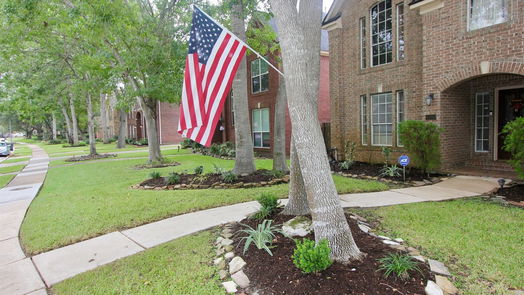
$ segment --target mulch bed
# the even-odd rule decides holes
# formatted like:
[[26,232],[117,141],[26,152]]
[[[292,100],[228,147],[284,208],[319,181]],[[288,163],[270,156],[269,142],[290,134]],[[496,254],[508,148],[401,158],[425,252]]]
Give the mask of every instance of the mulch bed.
[[499,196],[504,196],[506,201],[514,205],[524,207],[524,183],[518,183],[520,184],[515,184],[511,186],[500,188],[493,194]]
[[277,184],[286,183],[289,181],[289,176],[286,175],[281,178],[274,177],[273,175],[270,175],[268,170],[262,169],[248,175],[239,175],[235,180],[230,183],[223,182],[221,174],[203,174],[199,175],[195,174],[180,174],[180,180],[178,184],[174,185],[167,185],[167,178],[163,177],[155,179],[148,179],[139,184],[137,188],[154,189],[160,188],[163,189],[196,189],[219,188],[244,188],[268,186]]
[[[382,271],[377,271],[379,267],[378,259],[396,251],[385,244],[378,238],[373,237],[361,231],[358,227],[357,222],[346,215],[355,240],[361,251],[367,254],[362,262],[353,262],[348,265],[335,263],[326,270],[318,275],[312,274],[303,274],[293,263],[291,258],[295,245],[293,241],[280,235],[274,240],[273,257],[263,250],[258,250],[252,244],[246,254],[242,254],[243,242],[239,245],[240,236],[234,239],[236,247],[235,252],[245,260],[247,264],[243,269],[251,281],[250,290],[255,290],[260,294],[355,294],[364,295],[425,294],[424,289],[428,279],[434,280],[434,276],[430,272],[427,264],[419,263],[421,273],[415,272],[411,273],[411,278],[405,281],[398,279],[393,275],[385,278]],[[277,215],[274,219],[275,224],[281,224],[294,216]],[[245,219],[240,222],[255,227],[258,222],[252,219]],[[313,233],[307,237],[314,240]],[[238,224],[236,230],[242,228]]]
[[80,156],[78,157],[74,156],[65,160],[67,162],[76,162],[94,160],[103,159],[117,157],[117,155],[115,154],[97,154],[95,155],[88,155]]
[[162,168],[169,167],[181,165],[179,162],[168,162],[170,163],[165,163],[147,164],[136,165],[135,164],[134,169],[140,170],[141,169],[145,169]]
[[[396,181],[403,181],[402,173],[401,171],[401,176],[395,177],[381,176],[381,171],[385,164],[377,164],[361,162],[354,162],[352,166],[347,170],[340,168],[339,163],[331,163],[331,167],[332,171],[362,176],[380,177],[381,178],[388,179]],[[442,177],[447,175],[436,173],[425,174],[420,169],[413,167],[406,167],[406,181],[417,181],[430,180],[431,178],[435,178]],[[402,167],[398,165],[398,163],[397,166]]]

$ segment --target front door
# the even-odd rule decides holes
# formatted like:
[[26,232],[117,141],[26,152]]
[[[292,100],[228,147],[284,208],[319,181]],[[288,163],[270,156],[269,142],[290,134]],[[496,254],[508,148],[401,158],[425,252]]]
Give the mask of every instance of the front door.
[[504,126],[509,122],[514,120],[519,117],[524,117],[524,88],[519,88],[515,89],[502,90],[499,92],[498,119],[498,159],[506,160],[510,158],[510,153],[503,150],[505,136],[502,132]]

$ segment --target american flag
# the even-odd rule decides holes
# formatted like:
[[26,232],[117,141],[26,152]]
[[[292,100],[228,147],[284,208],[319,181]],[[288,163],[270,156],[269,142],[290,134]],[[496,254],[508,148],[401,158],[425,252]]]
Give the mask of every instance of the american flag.
[[230,32],[222,27],[194,5],[194,10],[191,29],[188,54],[186,61],[184,80],[182,94],[178,131],[181,135],[209,147],[226,98],[239,65],[246,51],[246,45]]

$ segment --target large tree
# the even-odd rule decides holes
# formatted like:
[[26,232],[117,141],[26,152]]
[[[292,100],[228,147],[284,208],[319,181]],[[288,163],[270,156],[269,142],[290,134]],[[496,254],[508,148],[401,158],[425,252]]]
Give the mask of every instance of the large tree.
[[304,182],[308,203],[312,217],[316,241],[326,238],[331,248],[331,256],[336,261],[346,263],[354,259],[360,259],[362,255],[354,241],[340,202],[332,177],[315,104],[318,96],[320,68],[320,28],[322,0],[293,0],[287,1],[269,0],[279,29],[280,44],[282,48],[283,64],[286,75],[286,88],[289,110],[292,123],[292,135]]

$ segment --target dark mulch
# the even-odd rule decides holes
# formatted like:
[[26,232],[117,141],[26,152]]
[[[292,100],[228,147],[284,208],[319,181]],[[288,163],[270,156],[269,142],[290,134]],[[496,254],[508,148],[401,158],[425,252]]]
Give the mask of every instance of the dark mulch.
[[65,160],[67,162],[76,162],[94,160],[103,159],[117,157],[117,155],[115,154],[97,154],[95,155],[88,155],[80,156],[78,157],[74,156]]
[[[331,169],[336,172],[340,172],[344,173],[353,174],[361,176],[368,176],[379,177],[388,179],[396,181],[402,181],[403,179],[402,175],[397,177],[381,176],[381,171],[385,164],[377,164],[361,162],[354,162],[352,166],[347,170],[340,168],[339,163],[331,163]],[[425,179],[429,180],[430,178],[437,177],[442,177],[447,175],[432,172],[428,174],[423,173],[420,169],[413,167],[408,166],[406,169],[406,181],[421,181]]]
[[507,187],[505,187],[500,189],[500,187],[495,194],[496,195],[505,197],[506,201],[520,202],[524,202],[524,185],[522,182],[521,184],[517,184]]
[[135,164],[134,169],[140,170],[141,169],[145,169],[162,168],[169,167],[181,165],[179,162],[171,162],[167,163],[162,163],[148,164],[144,164],[136,165]]
[[[379,267],[378,259],[396,251],[384,244],[380,240],[362,232],[358,227],[356,221],[347,216],[355,240],[361,251],[368,255],[360,262],[353,262],[348,265],[336,263],[318,275],[312,274],[303,274],[293,263],[291,258],[295,245],[293,241],[280,235],[272,244],[277,247],[272,249],[273,257],[263,250],[259,250],[252,245],[246,253],[242,255],[243,243],[239,245],[240,236],[235,238],[236,251],[247,263],[243,270],[250,279],[251,283],[250,290],[258,290],[258,294],[355,294],[364,295],[425,294],[424,289],[428,279],[434,280],[434,276],[430,272],[426,264],[419,264],[422,273],[413,272],[411,278],[405,281],[396,278],[392,275],[385,279],[382,271],[376,271]],[[278,215],[274,217],[275,224],[280,224],[293,217]],[[240,222],[254,227],[257,225],[257,221],[250,219],[246,219]],[[307,238],[314,239],[313,233]],[[240,225],[235,229],[241,229]]]
[[[187,184],[212,185],[218,183],[223,183],[223,181],[220,174],[207,174],[203,175],[189,174],[180,174],[180,182],[177,184]],[[268,170],[261,169],[251,174],[243,176],[239,176],[232,182],[227,184],[248,183],[257,183],[268,182],[275,179],[272,175],[268,174]],[[167,178],[162,177],[158,179],[149,179],[139,184],[142,186],[146,186],[159,187],[168,185],[166,184]]]

